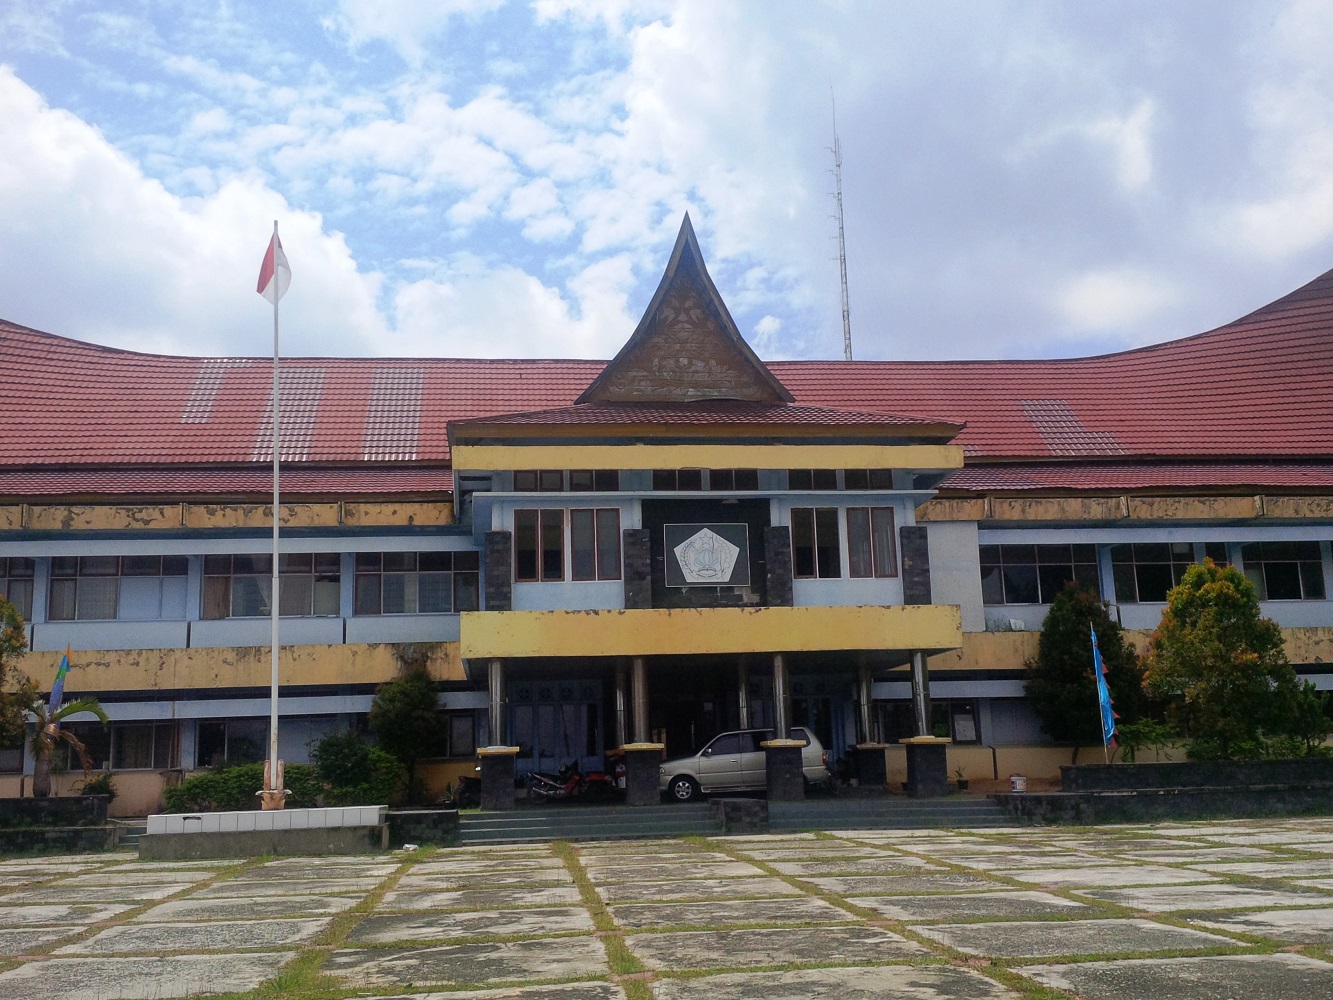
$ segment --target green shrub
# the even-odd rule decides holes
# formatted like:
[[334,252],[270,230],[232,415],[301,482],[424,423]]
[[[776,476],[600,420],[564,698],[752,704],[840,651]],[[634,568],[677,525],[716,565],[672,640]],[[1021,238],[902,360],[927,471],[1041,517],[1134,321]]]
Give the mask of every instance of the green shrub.
[[[164,794],[167,812],[243,811],[259,808],[257,792],[263,787],[263,764],[253,763],[200,772],[188,778],[179,786],[167,789]],[[316,806],[322,784],[313,765],[293,764],[285,767],[285,785],[293,794],[287,798],[287,805],[296,808]]]
[[311,756],[326,787],[324,798],[329,805],[354,805],[385,804],[398,796],[405,782],[406,770],[403,764],[386,751],[368,744],[353,732],[328,734],[311,748]]
[[114,800],[118,794],[112,779],[112,775],[108,772],[102,772],[85,780],[82,784],[80,790],[81,794],[92,796],[106,796],[109,802]]

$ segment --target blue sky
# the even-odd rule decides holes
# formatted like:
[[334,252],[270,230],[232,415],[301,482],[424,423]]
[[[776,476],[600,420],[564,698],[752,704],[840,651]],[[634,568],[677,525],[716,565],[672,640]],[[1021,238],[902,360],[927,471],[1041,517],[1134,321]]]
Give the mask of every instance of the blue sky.
[[853,339],[857,358],[1012,358],[1099,353],[1192,334],[1246,313],[1333,266],[1333,5],[1325,2],[953,2],[947,0],[233,0],[5,1],[0,10],[0,318],[130,350],[264,355],[271,347],[271,311],[253,287],[273,219],[278,219],[295,277],[282,309],[284,354],[609,357],[624,343],[657,283],[683,212],[690,212],[712,273],[740,328],[764,358],[840,358],[842,338],[832,194],[832,90],[841,138]]

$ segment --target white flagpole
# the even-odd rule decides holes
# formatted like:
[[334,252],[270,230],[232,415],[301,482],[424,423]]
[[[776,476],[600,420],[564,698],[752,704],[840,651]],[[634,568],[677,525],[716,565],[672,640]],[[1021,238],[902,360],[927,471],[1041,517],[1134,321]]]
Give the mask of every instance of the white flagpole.
[[[272,512],[271,646],[271,692],[269,765],[266,769],[266,791],[280,792],[283,783],[279,774],[278,738],[279,650],[280,585],[279,560],[280,488],[279,468],[280,464],[280,443],[279,418],[280,414],[279,351],[279,310],[280,290],[277,253],[278,223],[274,220],[274,293],[273,300],[274,326],[273,331],[272,446],[273,486]],[[275,795],[280,807],[281,797]]]

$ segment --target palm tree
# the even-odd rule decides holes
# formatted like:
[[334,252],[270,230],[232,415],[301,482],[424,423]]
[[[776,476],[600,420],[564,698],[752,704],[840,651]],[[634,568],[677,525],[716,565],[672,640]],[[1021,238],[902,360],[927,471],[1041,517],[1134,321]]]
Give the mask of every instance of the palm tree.
[[48,797],[51,793],[51,777],[52,757],[57,745],[63,742],[77,755],[86,776],[93,766],[85,745],[77,736],[60,726],[61,722],[68,717],[83,712],[90,712],[104,724],[109,720],[96,698],[80,698],[60,705],[53,714],[45,703],[39,700],[32,704],[30,711],[37,721],[28,745],[34,759],[33,797]]

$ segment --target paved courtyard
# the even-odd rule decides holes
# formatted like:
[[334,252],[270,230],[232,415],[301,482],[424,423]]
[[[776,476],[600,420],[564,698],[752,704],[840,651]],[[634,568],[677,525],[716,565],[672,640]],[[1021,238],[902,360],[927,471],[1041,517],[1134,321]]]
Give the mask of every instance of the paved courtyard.
[[837,831],[815,834],[448,849],[375,857],[203,862],[138,862],[130,853],[0,859],[0,998],[106,1000],[217,995],[262,998],[606,998],[674,1000],[912,998],[916,1000],[1083,997],[1122,1000],[1279,1000],[1333,997],[1333,818],[1110,827],[924,831]]

